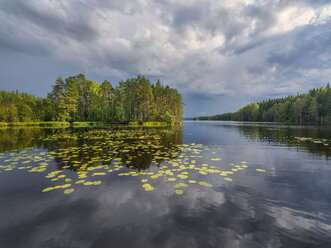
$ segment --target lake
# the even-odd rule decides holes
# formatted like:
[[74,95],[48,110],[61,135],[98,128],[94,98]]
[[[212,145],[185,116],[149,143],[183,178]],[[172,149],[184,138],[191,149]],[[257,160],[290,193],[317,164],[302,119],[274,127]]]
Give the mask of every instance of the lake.
[[0,247],[66,248],[105,247],[306,247],[331,247],[331,127],[304,127],[265,123],[248,123],[213,121],[187,121],[180,127],[154,128],[132,128],[120,126],[50,129],[44,128],[0,129]]

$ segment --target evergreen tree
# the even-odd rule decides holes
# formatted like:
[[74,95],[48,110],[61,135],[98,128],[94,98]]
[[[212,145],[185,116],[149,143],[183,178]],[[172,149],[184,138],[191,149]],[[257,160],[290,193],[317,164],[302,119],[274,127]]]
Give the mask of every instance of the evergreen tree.
[[257,103],[248,104],[234,113],[227,113],[214,116],[197,117],[194,119],[209,120],[224,120],[247,121],[266,121],[273,122],[271,121],[284,122],[293,122],[299,124],[305,123],[320,124],[331,124],[331,90],[328,84],[326,88],[312,89],[308,93],[295,96],[289,96],[285,98],[271,99]]
[[165,121],[173,123],[182,121],[182,99],[178,91],[167,86],[163,87],[158,79],[156,85],[152,84],[149,79],[139,75],[135,78],[128,79],[126,82],[122,81],[114,88],[111,83],[105,80],[101,85],[96,82],[88,81],[82,73],[78,75],[69,77],[64,80],[61,76],[57,78],[47,98],[37,98],[31,95],[25,93],[0,91],[0,121],[6,122],[27,121],[103,121],[116,123],[118,122],[123,123],[131,121]]

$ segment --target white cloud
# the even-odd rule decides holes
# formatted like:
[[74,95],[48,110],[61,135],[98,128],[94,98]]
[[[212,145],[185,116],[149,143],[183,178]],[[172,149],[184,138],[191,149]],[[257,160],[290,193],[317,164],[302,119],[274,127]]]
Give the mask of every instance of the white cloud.
[[328,22],[329,20],[330,22],[331,16],[331,6],[327,6],[327,7],[321,9],[320,14],[316,21],[319,24],[323,24]]
[[[0,0],[0,50],[7,52],[21,53],[47,57],[69,63],[87,73],[122,79],[140,74],[159,78],[175,87],[179,88],[184,94],[198,94],[214,96],[227,95],[259,99],[271,91],[281,94],[292,93],[293,89],[309,89],[312,80],[316,80],[309,71],[321,66],[330,64],[330,50],[317,49],[319,40],[323,41],[322,45],[326,48],[330,39],[325,32],[318,32],[331,22],[331,4],[289,3],[285,1],[258,0],[240,1],[147,1],[82,1],[78,2],[64,1],[9,1]],[[330,77],[330,71],[320,69],[320,80]]]
[[316,17],[316,15],[314,9],[307,7],[296,6],[292,6],[287,8],[276,14],[277,22],[267,33],[269,35],[290,31],[298,27],[309,24],[313,23],[313,22]]

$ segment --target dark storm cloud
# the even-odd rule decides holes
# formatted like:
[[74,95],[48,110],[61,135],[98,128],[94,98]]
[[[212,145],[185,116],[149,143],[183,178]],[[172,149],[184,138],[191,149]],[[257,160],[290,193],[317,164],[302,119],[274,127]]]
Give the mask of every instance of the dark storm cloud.
[[[279,96],[289,93],[294,94],[305,91],[312,87],[319,87],[331,77],[330,41],[331,5],[329,1],[242,0],[204,1],[193,0],[187,1],[164,0],[160,1],[117,1],[113,0],[73,1],[0,0],[0,51],[7,56],[0,57],[0,64],[6,82],[15,81],[11,85],[20,85],[16,81],[18,77],[10,74],[15,71],[16,75],[22,73],[27,80],[34,80],[34,84],[50,84],[54,79],[54,74],[66,68],[62,74],[69,75],[80,71],[98,78],[125,79],[140,74],[152,77],[179,89],[183,94],[186,102],[185,115],[191,116],[198,112],[226,112],[247,103],[270,95]],[[18,58],[40,65],[52,64],[47,82],[44,81],[46,73],[36,81],[36,72],[31,76]]]
[[11,51],[22,53],[24,53],[36,56],[45,56],[50,54],[49,50],[48,50],[47,46],[46,46],[42,44],[36,44],[36,43],[32,41],[24,40],[8,32],[9,33],[2,33],[7,35],[1,35],[0,38],[0,50],[2,53],[6,53],[9,51],[13,52]]
[[208,10],[206,6],[202,6],[197,4],[198,5],[190,6],[185,6],[179,7],[174,9],[173,16],[173,20],[172,25],[177,28],[181,28],[186,26],[189,25],[199,25],[200,22],[208,12]]
[[[278,41],[282,46],[275,44],[275,51],[270,52],[267,62],[271,65],[275,65],[294,70],[297,69],[325,69],[330,68],[331,60],[331,36],[330,23],[320,25],[318,29],[312,25],[295,31],[282,37]],[[285,41],[286,45],[284,47]]]
[[[176,4],[166,5],[162,5],[162,9],[167,9],[170,13],[172,21],[170,24],[176,30],[184,35],[186,27],[190,27],[198,29],[206,34],[214,35],[217,34],[224,34],[226,42],[222,47],[225,54],[236,53],[235,51],[229,51],[233,48],[231,47],[243,41],[238,39],[243,32],[247,31],[253,23],[254,29],[250,30],[245,38],[249,40],[258,36],[262,32],[271,27],[275,22],[275,15],[277,10],[281,8],[280,6],[273,1],[270,1],[265,4],[249,4],[244,7],[242,6],[235,10],[222,6],[215,8],[212,6],[211,2],[197,3],[190,5],[182,5]],[[254,40],[253,44],[258,44]]]
[[82,3],[73,2],[71,6],[66,9],[67,14],[63,15],[58,15],[58,13],[54,12],[50,9],[42,9],[38,8],[37,3],[27,1],[15,0],[10,1],[2,1],[0,7],[7,15],[14,16],[24,22],[29,22],[39,27],[44,29],[57,35],[69,36],[75,39],[82,41],[88,41],[92,39],[96,36],[96,33],[90,25],[89,20],[89,11],[86,5]]

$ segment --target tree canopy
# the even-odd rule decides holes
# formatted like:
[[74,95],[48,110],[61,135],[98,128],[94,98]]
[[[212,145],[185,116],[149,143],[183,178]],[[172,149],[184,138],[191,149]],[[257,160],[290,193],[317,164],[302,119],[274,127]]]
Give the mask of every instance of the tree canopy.
[[75,75],[65,79],[58,77],[52,87],[51,91],[46,98],[37,97],[25,93],[0,91],[0,122],[48,121],[100,121],[116,123],[126,123],[132,121],[165,121],[169,123],[182,123],[183,106],[181,94],[175,89],[168,86],[163,86],[159,80],[153,85],[148,78],[139,75],[134,78],[119,82],[115,87],[109,82],[106,79],[101,85],[94,81],[87,80],[83,74]]
[[233,113],[228,113],[212,116],[196,117],[195,120],[222,120],[245,121],[281,122],[285,122],[301,124],[307,123],[322,124],[331,124],[331,88],[329,84],[324,88],[313,89],[306,93],[295,96],[290,96],[283,98],[271,99],[257,103],[251,103]]

